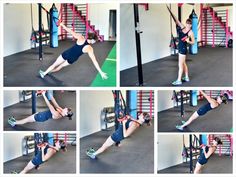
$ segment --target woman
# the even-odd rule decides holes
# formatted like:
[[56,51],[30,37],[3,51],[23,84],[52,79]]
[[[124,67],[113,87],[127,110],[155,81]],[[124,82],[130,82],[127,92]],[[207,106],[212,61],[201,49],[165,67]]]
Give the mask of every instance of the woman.
[[[46,143],[40,146],[40,150],[35,156],[26,166],[20,173],[21,174],[25,174],[34,168],[37,167],[38,170],[39,165],[43,164],[45,162],[51,158],[53,156],[60,150],[66,151],[66,145],[64,141],[62,140],[58,140],[60,141],[56,141],[54,146],[52,146]],[[16,173],[15,171],[14,173]]]
[[199,174],[201,171],[203,167],[208,161],[211,156],[216,150],[218,145],[222,145],[223,144],[220,138],[216,137],[215,137],[212,143],[212,145],[208,146],[204,146],[202,147],[202,151],[199,157],[198,158],[197,162],[195,167],[194,174]]
[[[187,45],[188,44],[192,45],[195,43],[193,31],[191,30],[192,26],[192,21],[191,19],[187,19],[186,22],[186,26],[183,25],[176,17],[167,6],[168,9],[177,26],[177,31],[179,39],[178,46],[178,67],[179,65],[178,78],[173,83],[172,81],[172,85],[182,85],[182,81],[187,82],[189,82],[190,81],[189,76],[188,67],[186,63]],[[183,78],[182,76],[184,72],[185,76]]]
[[[27,123],[38,122],[42,122],[46,121],[50,119],[59,119],[65,117],[69,117],[70,119],[73,115],[73,113],[70,108],[61,108],[57,103],[53,96],[49,93],[51,92],[42,91],[41,93],[49,109],[49,110],[43,112],[39,112],[32,115],[26,118],[20,120],[16,120],[13,116],[8,119],[8,123],[13,127],[17,125],[22,125]],[[51,100],[52,104],[48,101]],[[47,97],[46,95],[47,93]]]
[[108,79],[107,74],[102,71],[95,57],[93,49],[90,44],[96,43],[97,37],[94,33],[89,33],[88,35],[88,39],[86,39],[80,34],[76,33],[70,29],[66,27],[63,23],[60,23],[60,26],[73,36],[74,39],[76,39],[76,44],[74,45],[70,48],[62,53],[52,65],[45,71],[40,70],[39,73],[41,78],[43,78],[49,73],[51,73],[56,72],[69,65],[72,64],[77,61],[82,54],[87,53],[92,61],[94,65],[100,74],[103,80],[104,79]]
[[150,125],[150,115],[147,113],[139,113],[138,115],[138,119],[136,120],[132,119],[129,115],[127,118],[128,119],[123,119],[121,123],[119,125],[117,130],[110,136],[108,138],[102,146],[96,151],[92,148],[88,149],[86,153],[90,158],[95,159],[99,154],[103,153],[103,152],[114,144],[119,144],[120,142],[121,141],[129,136],[138,128],[144,123],[145,123],[148,125]]
[[199,91],[203,96],[203,97],[207,99],[208,103],[202,106],[196,111],[192,114],[192,116],[187,120],[189,121],[184,122],[183,120],[183,125],[177,125],[176,128],[181,131],[183,131],[184,128],[190,124],[196,119],[200,116],[202,116],[206,114],[207,112],[220,106],[222,102],[226,104],[227,104],[227,100],[225,96],[219,96],[215,99],[212,98],[202,91],[200,89]]

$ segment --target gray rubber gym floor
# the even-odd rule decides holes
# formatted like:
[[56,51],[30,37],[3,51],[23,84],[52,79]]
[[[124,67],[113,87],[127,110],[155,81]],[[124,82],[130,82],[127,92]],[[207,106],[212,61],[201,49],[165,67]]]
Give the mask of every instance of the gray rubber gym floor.
[[[193,86],[197,87],[206,86],[232,86],[232,77],[233,73],[232,66],[233,68],[232,53],[232,48],[223,48],[219,47],[215,48],[206,47],[199,49],[199,53],[196,55],[187,55],[187,63],[189,68],[190,82],[182,84],[181,87],[188,86]],[[172,86],[171,83],[177,79],[178,65],[178,56],[170,56],[162,59],[143,64],[143,74],[145,86]],[[136,86],[138,80],[137,73],[137,67],[133,67],[129,69],[120,72],[120,86]]]
[[[59,48],[51,48],[47,46],[43,46],[44,57],[43,61],[38,60],[38,54],[36,49],[29,50],[9,56],[4,57],[4,86],[60,86],[89,86],[95,78],[97,74],[97,71],[94,66],[91,60],[87,54],[82,55],[77,62],[71,65],[64,68],[60,71],[56,73],[51,74],[42,79],[39,77],[38,72],[40,69],[45,70],[52,64],[63,51],[67,49],[75,43],[74,41],[59,41]],[[93,45],[95,55],[98,62],[101,67],[103,63],[107,57],[115,42],[106,41],[101,43],[97,43]]]
[[[23,125],[17,125],[17,126],[13,128],[9,125],[7,121],[10,116],[14,116],[17,119],[21,119],[29,116],[32,115],[32,100],[30,99],[25,102],[21,102],[8,107],[4,108],[4,130],[7,131],[17,131],[15,130],[24,131],[28,130],[31,131],[35,130],[42,131],[76,131],[76,92],[74,91],[65,91],[62,93],[59,91],[54,91],[54,96],[56,100],[61,107],[68,107],[72,109],[74,114],[72,120],[70,120],[66,117],[61,119],[56,120],[50,119],[44,122],[38,122],[30,123]],[[48,110],[48,108],[42,96],[38,96],[40,97],[37,97],[37,104],[36,102],[37,107],[36,111],[39,112]]]
[[[184,132],[230,132],[230,130],[233,126],[233,119],[232,112],[233,102],[229,100],[228,104],[221,104],[221,106],[217,108],[210,111],[203,116],[200,117],[194,121],[194,122],[184,129]],[[158,113],[158,131],[161,132],[178,132],[178,131],[175,127],[176,125],[180,125],[181,121],[180,117],[181,117],[180,107],[177,107],[162,111]],[[198,110],[198,108],[207,103],[206,101],[198,101],[198,106],[194,107],[190,106],[189,104],[185,104],[184,107],[185,112],[183,120],[188,120],[188,119],[194,112]]]
[[149,127],[143,125],[140,129],[136,130],[136,132],[132,136],[121,142],[121,147],[113,146],[102,154],[98,156],[98,159],[93,160],[86,156],[86,150],[91,147],[98,149],[112,133],[114,131],[102,131],[83,138],[80,141],[80,172],[83,173],[154,173],[154,129],[153,125]]
[[[217,155],[213,155],[209,160],[207,164],[203,167],[202,173],[212,173],[216,174],[223,173],[233,173],[233,162],[231,157],[230,156],[222,155],[221,157]],[[190,173],[190,170],[189,163],[184,163],[171,167],[158,171],[158,173],[179,173]],[[195,167],[196,161],[196,160],[195,160],[194,165]]]
[[[76,173],[76,146],[68,146],[68,151],[66,152],[61,151],[56,154],[46,162],[45,163],[41,165],[39,170],[34,169],[29,172],[30,173],[36,173],[34,174],[43,173]],[[4,163],[4,173],[10,173],[13,171],[15,171],[20,172],[27,164],[33,158],[34,154],[34,153],[29,154],[31,155],[26,156],[22,156],[18,158],[14,159]]]

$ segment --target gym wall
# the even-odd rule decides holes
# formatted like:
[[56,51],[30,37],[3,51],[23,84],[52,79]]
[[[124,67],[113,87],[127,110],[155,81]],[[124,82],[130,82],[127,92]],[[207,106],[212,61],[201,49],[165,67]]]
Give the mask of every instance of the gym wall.
[[[24,4],[15,4],[7,3],[9,4],[4,4],[4,15],[3,20],[4,32],[3,37],[4,35],[4,54],[3,52],[4,57],[10,55],[27,50],[31,48],[31,44],[30,39],[32,30],[31,21],[31,10],[30,3]],[[36,3],[32,5],[33,17],[33,25],[35,30],[38,30],[38,6]],[[46,13],[42,11],[42,20],[45,27],[46,30],[48,26],[45,26],[47,24],[47,20]],[[44,7],[49,10],[51,8],[52,4],[43,4]],[[56,4],[56,5],[59,11],[61,5],[57,4]]]
[[90,3],[88,9],[89,7],[88,13],[89,11],[89,20],[92,22],[90,23],[96,26],[94,27],[100,31],[100,34],[104,35],[104,39],[107,40],[109,39],[109,11],[112,10],[116,9],[117,11],[117,6],[119,6],[115,3],[95,3],[97,4]]
[[31,29],[30,4],[14,4],[8,3],[10,4],[4,4],[4,15],[3,19],[4,35],[3,33],[4,39],[4,51],[3,55],[6,56],[19,52],[26,50],[30,48],[30,41]]
[[[101,111],[102,111],[104,107],[114,106],[114,99],[111,91],[81,91],[80,94],[80,138],[97,132],[101,130],[104,126],[104,122],[101,117]],[[122,93],[125,98],[125,92],[122,92]]]
[[173,90],[159,90],[158,93],[158,112],[168,109],[173,108],[174,106],[174,101],[172,99],[173,94]]
[[[169,55],[170,51],[169,47],[170,37],[170,28],[169,15],[166,9],[165,4],[149,4],[149,10],[145,11],[144,6],[139,6],[140,28],[143,33],[139,36],[141,36],[142,63],[146,63]],[[120,21],[120,26],[123,26],[120,31],[120,56],[121,60],[120,65],[120,70],[122,70],[133,67],[137,65],[136,56],[135,30],[134,23],[134,19],[133,4],[121,4],[120,13],[121,14]]]
[[[139,6],[140,28],[143,33],[139,36],[141,36],[141,41],[142,63],[144,64],[170,55],[170,50],[169,46],[171,37],[170,22],[170,15],[166,8],[166,4],[149,4],[149,10],[145,11],[144,6]],[[120,65],[120,70],[124,70],[133,67],[137,65],[136,58],[136,47],[135,40],[134,21],[133,4],[121,4],[120,13],[122,14],[120,18],[120,26],[125,26],[120,31],[120,49],[121,53],[120,56],[121,60]],[[189,16],[192,11],[192,5],[183,5],[182,12],[182,21],[184,22]],[[172,4],[171,6],[172,12],[177,16],[178,12],[178,8],[177,4]],[[195,4],[195,11],[199,17],[200,11],[200,4]],[[176,36],[176,26],[172,19],[172,31],[174,36]]]
[[16,158],[22,156],[22,143],[24,136],[29,135],[33,135],[29,133],[5,133],[4,136],[4,140],[3,138],[4,143],[3,150],[4,157],[3,158],[3,162],[5,162]]
[[4,101],[3,106],[4,108],[20,102],[21,98],[21,91],[17,90],[4,90]]
[[[182,155],[183,145],[183,135],[171,134],[173,135],[158,135],[158,161],[157,166],[158,164],[158,170],[160,170],[176,165],[181,164],[183,161]],[[185,140],[185,142],[188,142],[188,136],[184,136]]]
[[213,9],[217,11],[218,10],[224,10],[228,9],[228,15],[229,19],[228,24],[230,26],[230,30],[233,31],[233,6],[224,6],[220,7],[213,7]]

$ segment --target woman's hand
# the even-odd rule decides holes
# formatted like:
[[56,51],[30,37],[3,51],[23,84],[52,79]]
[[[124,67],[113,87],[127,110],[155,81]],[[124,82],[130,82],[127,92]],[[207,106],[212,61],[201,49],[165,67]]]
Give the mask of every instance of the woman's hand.
[[193,44],[192,39],[191,41],[189,37],[184,41],[187,42],[189,44],[193,45],[194,43]]
[[205,151],[206,146],[202,146],[202,150]]
[[43,95],[47,94],[46,93],[46,90],[44,90],[40,93]]
[[107,73],[103,72],[100,72],[100,74],[103,80],[106,79],[108,79]]
[[63,26],[64,25],[63,21],[59,21],[59,26]]
[[186,38],[185,42],[190,43],[191,43],[190,39],[188,38]]
[[127,119],[124,119],[122,122],[123,125],[125,125],[127,121]]
[[201,94],[205,92],[201,91],[203,90],[199,90],[199,91]]
[[45,151],[44,150],[46,147],[45,143],[42,147],[41,145],[41,151]]

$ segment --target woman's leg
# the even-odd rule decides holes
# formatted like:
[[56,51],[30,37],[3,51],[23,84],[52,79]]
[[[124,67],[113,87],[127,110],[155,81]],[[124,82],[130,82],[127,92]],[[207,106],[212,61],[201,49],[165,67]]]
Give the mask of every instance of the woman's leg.
[[199,117],[198,113],[196,112],[198,111],[195,111],[188,120],[188,121],[185,122],[181,127],[183,128],[187,126],[193,122],[193,121]]
[[16,120],[15,125],[20,125],[32,122],[35,122],[34,116],[35,114],[32,115],[26,118],[20,120]]
[[52,72],[50,73],[56,72],[62,69],[62,68],[67,66],[70,65],[67,61],[65,61],[58,66],[49,72]]
[[65,61],[61,55],[60,55],[52,65],[48,67],[48,69],[44,72],[43,73],[44,77],[46,75],[60,65],[65,62]]
[[94,154],[96,156],[102,153],[111,146],[115,143],[112,139],[110,135],[107,140],[105,142]]
[[35,166],[32,162],[31,160],[26,166],[20,173],[21,174],[25,174],[34,168]]
[[188,67],[186,63],[186,61],[185,59],[184,66],[184,73],[186,78],[189,78],[188,69]]
[[179,53],[178,65],[179,67],[178,76],[177,80],[180,81],[182,80],[182,76],[184,69],[184,64],[186,59],[186,55],[181,54]]
[[198,162],[197,162],[194,170],[194,174],[198,174],[201,173],[201,172],[203,165],[202,165]]

